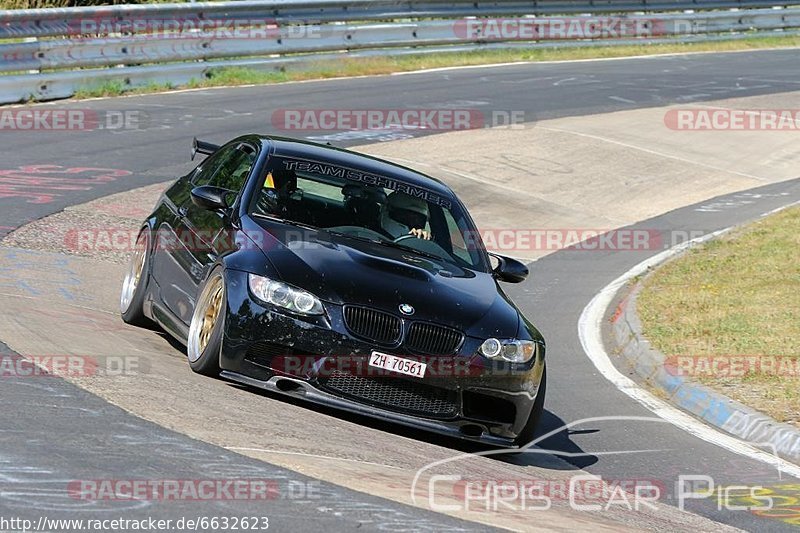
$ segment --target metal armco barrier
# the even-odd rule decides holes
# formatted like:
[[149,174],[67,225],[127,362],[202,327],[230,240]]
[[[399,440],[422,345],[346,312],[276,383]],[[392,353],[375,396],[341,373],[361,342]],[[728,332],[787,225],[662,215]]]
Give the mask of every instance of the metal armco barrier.
[[748,0],[733,1],[711,0],[679,1],[545,0],[535,1],[497,0],[493,2],[452,1],[314,0],[245,1],[0,11],[0,103],[12,103],[30,99],[45,100],[72,96],[77,89],[115,79],[130,87],[152,83],[181,84],[207,75],[209,69],[230,66],[271,69],[297,68],[333,58],[515,47],[575,46],[717,39],[761,32],[791,31],[800,28],[800,10],[770,1]]

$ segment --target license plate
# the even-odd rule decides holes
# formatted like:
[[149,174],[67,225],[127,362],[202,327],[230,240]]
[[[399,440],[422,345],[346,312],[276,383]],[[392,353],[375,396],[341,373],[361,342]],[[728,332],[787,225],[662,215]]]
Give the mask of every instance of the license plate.
[[373,350],[369,361],[369,365],[378,368],[380,368],[407,375],[421,378],[424,377],[427,364],[421,362],[394,356],[389,354],[384,354]]

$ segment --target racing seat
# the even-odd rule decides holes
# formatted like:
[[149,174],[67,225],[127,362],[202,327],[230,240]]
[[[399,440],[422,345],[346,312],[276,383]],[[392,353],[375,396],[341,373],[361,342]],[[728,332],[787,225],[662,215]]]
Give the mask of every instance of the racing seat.
[[386,196],[385,192],[379,189],[366,188],[355,184],[348,184],[343,187],[342,191],[345,207],[350,216],[352,225],[359,226],[377,231],[381,228],[379,223],[382,206],[386,201]]

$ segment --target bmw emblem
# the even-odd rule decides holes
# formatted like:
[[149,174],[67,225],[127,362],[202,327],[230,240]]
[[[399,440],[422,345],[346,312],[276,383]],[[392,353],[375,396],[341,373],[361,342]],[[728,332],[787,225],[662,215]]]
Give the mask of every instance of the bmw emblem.
[[400,312],[404,315],[413,315],[415,311],[414,307],[408,304],[404,303],[400,304],[399,308]]

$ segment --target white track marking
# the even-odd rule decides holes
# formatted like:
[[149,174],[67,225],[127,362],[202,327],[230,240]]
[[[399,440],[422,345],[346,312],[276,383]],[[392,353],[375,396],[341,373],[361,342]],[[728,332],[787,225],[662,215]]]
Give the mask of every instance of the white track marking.
[[[671,57],[718,54],[732,54],[752,52],[767,52],[798,49],[788,45],[787,47],[777,47],[754,49],[707,51],[678,52],[613,57],[536,61],[520,61],[490,64],[453,66],[449,67],[440,67],[410,71],[392,73],[388,75],[395,76],[413,74],[442,72],[456,70],[476,69],[522,65],[538,65],[559,64],[622,61],[634,59],[667,58]],[[782,79],[773,81],[782,83]],[[758,80],[762,81],[771,81],[773,80]]]
[[560,86],[564,83],[577,80],[579,78],[573,77],[567,77],[569,78],[564,78],[560,79],[552,84],[554,86]]
[[674,155],[656,151],[607,138],[591,134],[565,129],[548,127],[539,125],[535,126],[545,130],[570,134],[593,139],[625,147],[658,156],[675,160],[693,165],[700,166],[721,172],[732,174],[759,181],[766,181],[766,179],[759,176],[735,171],[714,166],[691,160]]
[[397,163],[410,164],[432,168],[487,186],[510,192],[516,195],[522,195],[531,197],[546,202],[546,200],[540,196],[525,190],[506,185],[502,183],[495,182],[483,177],[475,176],[449,167],[441,164],[431,164],[418,161],[410,160],[398,157],[382,156],[386,159]]
[[723,448],[731,452],[751,458],[773,466],[779,471],[800,478],[800,466],[794,464],[757,448],[750,444],[723,433],[700,421],[638,386],[634,381],[620,373],[613,364],[603,344],[601,329],[603,319],[617,291],[632,279],[645,273],[651,268],[691,246],[709,240],[733,229],[729,227],[680,244],[662,252],[638,264],[603,288],[583,310],[578,323],[578,332],[581,344],[586,354],[600,373],[621,391],[657,415],[679,428],[705,441]]
[[631,104],[636,104],[636,101],[618,96],[610,96],[607,98],[624,103]]
[[789,204],[790,205],[780,207],[766,212],[760,215],[761,218],[767,217],[773,214],[775,214],[789,208],[793,207],[797,205],[800,205],[800,201]]

